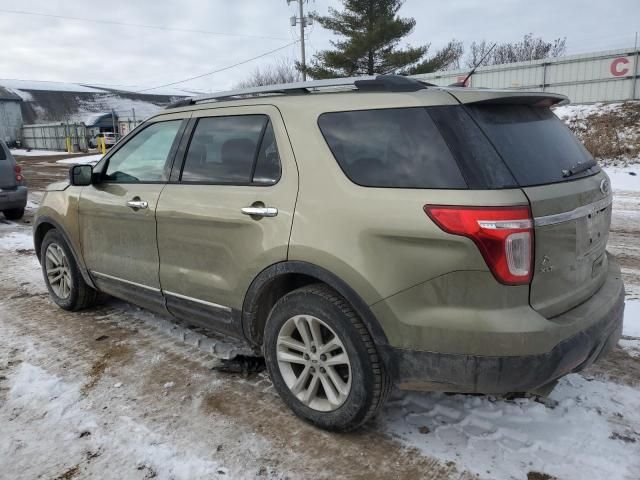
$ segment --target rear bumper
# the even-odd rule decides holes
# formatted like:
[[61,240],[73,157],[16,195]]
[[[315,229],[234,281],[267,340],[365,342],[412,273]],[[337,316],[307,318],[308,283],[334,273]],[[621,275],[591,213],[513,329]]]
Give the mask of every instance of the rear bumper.
[[380,347],[395,381],[401,389],[418,390],[433,390],[474,393],[504,393],[533,391],[569,373],[579,371],[587,367],[616,345],[622,333],[624,309],[624,287],[617,268],[612,268],[602,288],[587,301],[555,319],[559,323],[576,321],[576,317],[590,317],[589,326],[556,344],[550,351],[540,354],[521,356],[488,356],[440,353],[402,349],[386,346]]
[[0,189],[0,211],[4,210],[13,209],[18,209],[25,208],[27,201],[27,187],[23,186],[19,186],[14,189]]

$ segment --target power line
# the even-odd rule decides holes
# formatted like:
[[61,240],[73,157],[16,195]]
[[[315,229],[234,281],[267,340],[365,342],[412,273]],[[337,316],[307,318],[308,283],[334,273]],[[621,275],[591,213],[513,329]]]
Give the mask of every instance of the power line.
[[240,37],[260,39],[277,40],[286,40],[286,38],[282,37],[255,35],[239,33],[221,32],[217,32],[205,30],[193,29],[186,29],[162,26],[158,25],[150,25],[122,22],[110,20],[104,20],[91,18],[60,15],[29,11],[16,10],[0,9],[0,13],[4,13],[20,15],[33,16],[87,22],[97,23],[121,26],[143,28],[167,31],[173,31],[187,33],[207,34],[208,35]]
[[294,41],[285,45],[257,56],[216,70],[192,77],[185,79],[161,85],[141,90],[136,91],[135,93],[139,93],[171,86],[178,84],[183,83],[208,76],[225,71],[250,62],[266,56],[294,45],[298,41]]

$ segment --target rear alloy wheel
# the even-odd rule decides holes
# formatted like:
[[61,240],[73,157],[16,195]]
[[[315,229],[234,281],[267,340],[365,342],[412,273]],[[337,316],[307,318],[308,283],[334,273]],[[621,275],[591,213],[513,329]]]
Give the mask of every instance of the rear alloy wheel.
[[63,237],[55,228],[47,232],[40,247],[40,258],[44,279],[52,299],[57,305],[66,310],[76,311],[94,305],[98,296],[98,292],[87,284],[82,276],[71,250]]
[[349,431],[357,428],[374,416],[384,403],[388,395],[391,384],[369,333],[362,320],[342,296],[325,284],[313,284],[290,292],[280,299],[272,309],[266,323],[263,349],[268,370],[275,388],[283,400],[297,415],[319,427],[334,431]]
[[348,354],[342,342],[335,332],[323,321],[313,316],[296,315],[285,322],[278,335],[277,344],[277,357],[280,374],[291,391],[303,404],[317,411],[334,411],[343,404],[350,393],[352,380],[351,367]]

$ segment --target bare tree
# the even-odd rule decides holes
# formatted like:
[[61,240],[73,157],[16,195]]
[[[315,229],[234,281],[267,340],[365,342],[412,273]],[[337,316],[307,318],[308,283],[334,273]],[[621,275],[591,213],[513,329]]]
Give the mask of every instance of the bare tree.
[[285,83],[297,82],[302,80],[302,76],[300,71],[296,67],[295,61],[288,58],[279,58],[272,64],[256,68],[246,79],[237,84],[236,88],[245,88]]
[[[445,70],[450,69],[455,69],[460,67],[460,60],[463,55],[463,43],[454,39],[449,42],[449,43],[432,55],[427,57],[420,63],[407,69],[404,73],[411,75]],[[427,53],[428,51],[429,45],[427,45]]]
[[[566,50],[566,38],[560,38],[550,41],[546,41],[539,37],[533,37],[533,33],[525,34],[522,41],[498,44],[482,63],[483,66],[534,60],[557,57],[565,54]],[[491,47],[491,44],[484,40],[477,42],[473,41],[469,48],[466,63],[468,67],[472,67],[478,63]]]

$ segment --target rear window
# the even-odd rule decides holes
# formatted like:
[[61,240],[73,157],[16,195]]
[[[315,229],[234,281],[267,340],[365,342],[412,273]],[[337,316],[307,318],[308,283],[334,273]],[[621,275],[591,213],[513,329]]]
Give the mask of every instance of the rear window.
[[268,116],[264,115],[246,115],[242,116],[213,117],[199,119],[190,143],[180,181],[215,184],[248,184],[271,185],[277,183],[281,174],[280,160],[273,128]]
[[[506,164],[520,186],[530,186],[561,182],[567,180],[563,175],[562,169],[570,169],[580,162],[590,161],[592,157],[586,149],[564,124],[547,108],[519,105],[474,105],[466,107],[491,142]],[[580,174],[574,175],[571,179],[579,178],[597,173],[599,168],[595,167]]]
[[370,187],[420,188],[433,188],[462,189],[467,188],[467,183],[452,153],[434,121],[425,108],[386,109],[327,113],[319,116],[318,124],[335,158],[349,179],[358,185]]

